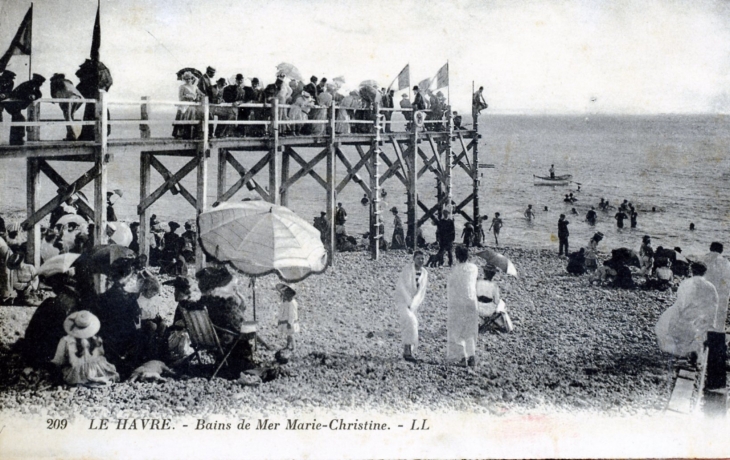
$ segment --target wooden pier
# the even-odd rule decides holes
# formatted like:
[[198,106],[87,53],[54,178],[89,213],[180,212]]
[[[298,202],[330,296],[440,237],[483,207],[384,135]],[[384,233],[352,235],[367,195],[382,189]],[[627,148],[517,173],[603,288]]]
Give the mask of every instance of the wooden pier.
[[[140,201],[138,205],[140,253],[148,254],[149,219],[152,205],[168,192],[182,195],[199,214],[208,209],[207,196],[209,178],[208,159],[217,154],[218,168],[216,178],[217,202],[229,201],[243,186],[256,191],[265,201],[286,206],[289,202],[289,189],[307,176],[322,186],[326,200],[326,210],[329,227],[327,247],[335,260],[335,214],[337,195],[350,184],[360,187],[370,199],[370,227],[372,258],[378,258],[379,244],[378,217],[382,214],[380,188],[390,179],[400,181],[407,189],[407,231],[409,244],[414,250],[417,243],[417,228],[427,221],[436,221],[445,207],[453,206],[452,211],[474,224],[479,218],[479,179],[478,124],[475,116],[472,130],[454,129],[451,111],[447,109],[443,120],[428,120],[419,126],[412,122],[410,131],[385,132],[385,126],[407,123],[385,120],[384,111],[403,112],[411,109],[368,109],[368,120],[343,120],[336,117],[338,106],[322,107],[329,112],[326,120],[287,121],[281,114],[288,106],[274,104],[243,104],[235,107],[248,107],[271,112],[267,120],[213,121],[210,116],[212,107],[206,99],[201,104],[172,101],[110,101],[103,91],[99,100],[72,100],[96,105],[96,120],[83,122],[41,118],[42,104],[64,102],[60,99],[40,99],[28,108],[28,121],[10,125],[30,127],[27,144],[20,146],[0,145],[0,155],[5,158],[27,158],[27,218],[21,225],[28,234],[28,263],[40,264],[40,222],[71,195],[93,181],[94,185],[93,207],[83,210],[94,219],[94,244],[106,243],[106,215],[107,169],[117,152],[138,148],[140,153]],[[191,140],[150,137],[149,125],[158,122],[149,120],[148,114],[152,105],[175,106],[199,105],[203,114],[200,121],[164,121],[169,125],[198,125],[201,135]],[[41,126],[68,125],[94,124],[96,134],[94,142],[40,141]],[[212,138],[208,123],[231,125],[262,125],[266,134],[261,137],[238,137]],[[49,165],[48,161],[70,161],[90,164],[89,170],[71,184]],[[419,194],[418,183],[425,173],[436,177],[440,192],[436,204],[428,207]],[[326,124],[328,128],[322,136],[284,136],[280,134],[285,125],[294,124]],[[107,127],[123,124],[140,125],[139,138],[108,139]],[[452,176],[461,172],[466,173],[474,186],[466,197],[453,197]],[[116,106],[139,106],[139,119],[108,120],[108,109]],[[40,179],[43,174],[58,187],[57,195],[42,206],[39,199]],[[369,125],[369,133],[338,134],[341,123]],[[188,158],[187,164],[173,172],[160,160],[171,156]],[[180,181],[195,170],[197,176],[196,191],[187,190]],[[151,178],[153,169],[165,180],[157,189],[151,191]],[[252,168],[246,169],[239,160],[240,155],[254,156],[257,160]],[[297,151],[303,148],[316,148],[320,152],[308,161]],[[231,167],[240,177],[232,184],[227,183],[227,174]],[[313,170],[321,161],[326,163],[325,178]],[[337,183],[335,171],[343,166],[348,174]],[[201,252],[195,257],[200,267],[204,259]],[[360,158],[354,164],[349,158]]]

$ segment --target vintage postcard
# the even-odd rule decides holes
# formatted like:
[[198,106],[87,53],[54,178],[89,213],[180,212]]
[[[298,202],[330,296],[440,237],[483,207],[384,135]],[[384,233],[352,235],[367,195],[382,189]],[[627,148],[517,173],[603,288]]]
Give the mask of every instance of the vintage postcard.
[[724,457],[729,455],[726,334],[730,272],[723,245],[729,245],[730,181],[730,5],[716,1],[395,1],[275,0],[268,2],[165,0],[5,0],[0,9],[0,458],[411,458]]

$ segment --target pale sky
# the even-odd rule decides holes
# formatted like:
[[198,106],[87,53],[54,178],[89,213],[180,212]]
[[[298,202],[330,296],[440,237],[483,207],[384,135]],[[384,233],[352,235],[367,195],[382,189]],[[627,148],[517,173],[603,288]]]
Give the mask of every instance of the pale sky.
[[[202,69],[211,64],[226,79],[239,72],[271,83],[277,63],[284,61],[296,65],[304,76],[345,76],[349,87],[370,78],[387,87],[406,63],[411,63],[411,85],[434,75],[447,60],[450,64],[451,100],[457,110],[469,108],[472,80],[483,86],[492,113],[730,113],[730,6],[727,2],[695,0],[681,1],[509,1],[320,0],[242,1],[230,0],[102,0],[102,60],[112,71],[115,80],[109,97],[116,100],[144,97],[175,100],[177,92],[176,70],[189,66]],[[38,0],[34,2],[33,71],[48,77],[60,71],[76,82],[74,72],[89,53],[97,0]],[[31,2],[23,0],[0,1],[0,52],[4,52]],[[28,58],[15,56],[8,67],[26,78]]]

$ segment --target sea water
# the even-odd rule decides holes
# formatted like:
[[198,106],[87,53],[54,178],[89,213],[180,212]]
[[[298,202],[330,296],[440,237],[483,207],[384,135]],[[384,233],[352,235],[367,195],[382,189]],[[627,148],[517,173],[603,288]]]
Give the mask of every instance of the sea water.
[[[485,233],[495,212],[499,212],[504,222],[499,242],[503,246],[557,249],[557,220],[563,212],[569,221],[571,251],[586,244],[595,231],[604,233],[603,248],[627,247],[638,249],[643,235],[652,235],[653,246],[680,247],[687,253],[704,253],[712,240],[729,245],[730,199],[730,161],[728,154],[730,119],[722,115],[598,116],[556,116],[492,115],[487,113],[480,117],[479,162],[495,165],[494,169],[479,169],[481,214],[491,217],[485,227]],[[121,220],[136,220],[139,191],[139,152],[135,148],[116,153],[108,171],[109,189],[123,189],[124,195],[114,205]],[[3,160],[0,175],[0,213],[17,220],[25,211],[25,159]],[[310,222],[326,208],[326,193],[312,177],[306,177],[289,188],[289,206]],[[359,203],[365,191],[351,181],[337,197],[348,212],[347,230],[351,234],[360,236],[368,230],[368,207]],[[184,221],[195,217],[194,209],[182,196],[166,193],[150,210],[162,221]],[[384,183],[387,194],[382,205],[387,238],[392,234],[392,206],[398,208],[405,224],[406,189],[395,176]],[[628,218],[622,230],[617,229],[614,209],[607,213],[597,209],[601,198],[608,199],[616,208],[625,198],[639,208],[638,227],[630,230]],[[556,174],[572,174],[574,182],[567,186],[533,186],[533,175],[547,175],[551,164],[555,164]],[[454,202],[459,203],[471,193],[471,180],[462,168],[456,167],[453,173]],[[436,201],[436,181],[432,174],[426,172],[418,182],[419,199],[430,208]],[[70,181],[82,174],[91,164],[50,162]],[[208,170],[208,205],[216,200],[217,158],[211,157]],[[262,157],[260,152],[236,152],[235,157],[248,169]],[[111,138],[139,136],[137,126],[113,128]],[[158,157],[174,173],[190,159]],[[43,127],[42,139],[61,139],[65,129]],[[40,197],[45,203],[57,188],[44,177]],[[594,228],[585,222],[585,215],[591,205],[596,206],[599,221]],[[171,127],[165,123],[151,127],[153,137],[170,135]],[[195,196],[195,175],[193,171],[181,183]],[[522,215],[528,204],[532,204],[537,217],[530,223]],[[353,164],[360,160],[354,148],[345,146],[343,150]],[[297,149],[306,162],[321,149]],[[265,188],[268,183],[268,168],[264,168],[256,179]],[[434,240],[434,226],[428,222],[423,228],[428,241]],[[257,197],[244,187],[232,200]],[[563,202],[564,195],[571,192],[579,199],[573,206]],[[152,191],[162,184],[161,176],[153,170]],[[326,179],[325,163],[323,160],[313,171]],[[337,176],[339,182],[347,175],[345,169],[338,161]],[[465,221],[460,215],[456,217],[458,240]],[[8,125],[3,123],[0,141],[7,142]],[[229,166],[228,186],[239,178]],[[293,159],[290,163],[290,174],[294,174],[300,167]],[[359,176],[369,185],[367,172],[363,167]],[[132,118],[112,110],[112,118]],[[94,190],[88,185],[84,190],[91,199]],[[421,143],[421,148],[430,155],[428,143]],[[386,145],[384,149],[394,161],[392,149]],[[473,206],[469,203],[463,210],[471,215]],[[689,224],[694,223],[697,230],[689,232]],[[381,175],[388,167],[381,161]],[[488,234],[488,242],[494,245],[494,238]],[[456,155],[462,150],[455,143]],[[578,215],[569,213],[574,206]]]

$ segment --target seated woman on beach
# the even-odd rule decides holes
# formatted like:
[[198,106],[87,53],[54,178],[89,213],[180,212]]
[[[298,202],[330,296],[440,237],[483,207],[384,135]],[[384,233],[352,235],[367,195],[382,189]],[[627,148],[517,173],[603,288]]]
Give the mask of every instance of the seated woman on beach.
[[600,241],[602,241],[604,235],[600,232],[596,232],[593,236],[589,242],[587,250],[585,252],[585,268],[589,271],[594,271],[598,268],[597,247]]

